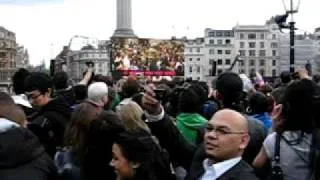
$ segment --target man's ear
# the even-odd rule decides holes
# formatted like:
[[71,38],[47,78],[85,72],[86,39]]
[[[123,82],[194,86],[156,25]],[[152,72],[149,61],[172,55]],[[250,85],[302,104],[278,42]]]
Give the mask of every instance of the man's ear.
[[48,88],[48,93],[47,91],[49,98],[52,93],[52,88]]
[[250,140],[250,136],[247,132],[246,134],[242,135],[241,139],[241,143],[239,147],[239,149],[244,150],[245,150],[245,149],[247,146]]

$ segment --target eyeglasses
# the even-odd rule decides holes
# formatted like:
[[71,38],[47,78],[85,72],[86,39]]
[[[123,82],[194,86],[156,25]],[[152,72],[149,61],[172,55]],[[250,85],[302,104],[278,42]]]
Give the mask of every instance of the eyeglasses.
[[216,127],[212,125],[207,125],[205,129],[206,133],[209,132],[215,132],[217,136],[221,135],[224,136],[222,135],[237,134],[244,134],[248,132],[238,131],[231,131],[222,126],[218,126]]
[[29,101],[31,99],[37,99],[40,95],[41,97],[41,94],[37,94],[37,95],[30,93],[31,94],[26,94],[26,95]]

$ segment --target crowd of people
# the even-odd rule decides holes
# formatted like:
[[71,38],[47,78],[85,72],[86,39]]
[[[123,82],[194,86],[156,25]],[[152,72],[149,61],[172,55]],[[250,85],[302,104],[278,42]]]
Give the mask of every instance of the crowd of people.
[[155,83],[134,77],[125,77],[115,83],[111,77],[93,74],[93,68],[88,68],[82,80],[76,84],[68,84],[68,75],[64,72],[58,72],[52,77],[40,72],[30,72],[21,68],[12,76],[14,96],[0,91],[0,179],[5,180],[82,180],[91,179],[126,180],[204,180],[208,179],[229,180],[270,180],[315,180],[320,179],[320,135],[318,119],[319,118],[320,98],[319,76],[310,77],[306,71],[301,70],[294,77],[288,72],[282,72],[280,78],[281,82],[277,84],[265,83],[259,76],[258,81],[251,81],[246,75],[229,72],[222,73],[210,84],[199,81],[177,79]]
[[183,74],[183,57],[184,45],[182,41],[176,40],[163,40],[141,39],[121,39],[115,46],[115,58],[114,62],[116,70],[122,70],[145,71],[156,71],[160,70],[165,71],[181,71],[180,75]]

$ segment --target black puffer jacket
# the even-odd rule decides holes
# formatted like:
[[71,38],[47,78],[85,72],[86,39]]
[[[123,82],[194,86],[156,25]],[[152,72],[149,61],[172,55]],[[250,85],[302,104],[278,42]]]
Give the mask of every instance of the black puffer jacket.
[[52,160],[46,153],[45,150],[35,135],[32,134],[29,130],[19,127],[13,127],[5,129],[0,130],[0,179],[3,180],[52,180],[56,178],[56,170]]

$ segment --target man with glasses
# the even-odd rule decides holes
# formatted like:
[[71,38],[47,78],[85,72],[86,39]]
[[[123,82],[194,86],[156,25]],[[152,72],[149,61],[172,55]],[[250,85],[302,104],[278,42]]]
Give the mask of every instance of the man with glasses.
[[250,137],[248,133],[248,125],[247,121],[244,116],[237,112],[229,109],[225,109],[217,112],[209,122],[206,127],[206,130],[204,138],[205,150],[207,157],[203,163],[203,168],[204,173],[201,178],[202,180],[211,179],[234,179],[238,178],[243,179],[256,179],[252,168],[242,159],[242,155],[249,142]]
[[33,133],[37,135],[41,142],[45,147],[48,154],[53,157],[56,152],[56,148],[62,145],[63,141],[63,136],[67,122],[70,120],[71,110],[67,103],[61,98],[51,98],[52,86],[52,82],[49,76],[43,73],[35,72],[37,73],[31,73],[26,79],[24,83],[25,87],[26,95],[30,103],[37,109],[37,113],[32,117],[31,116],[31,121],[28,125],[28,127]]

